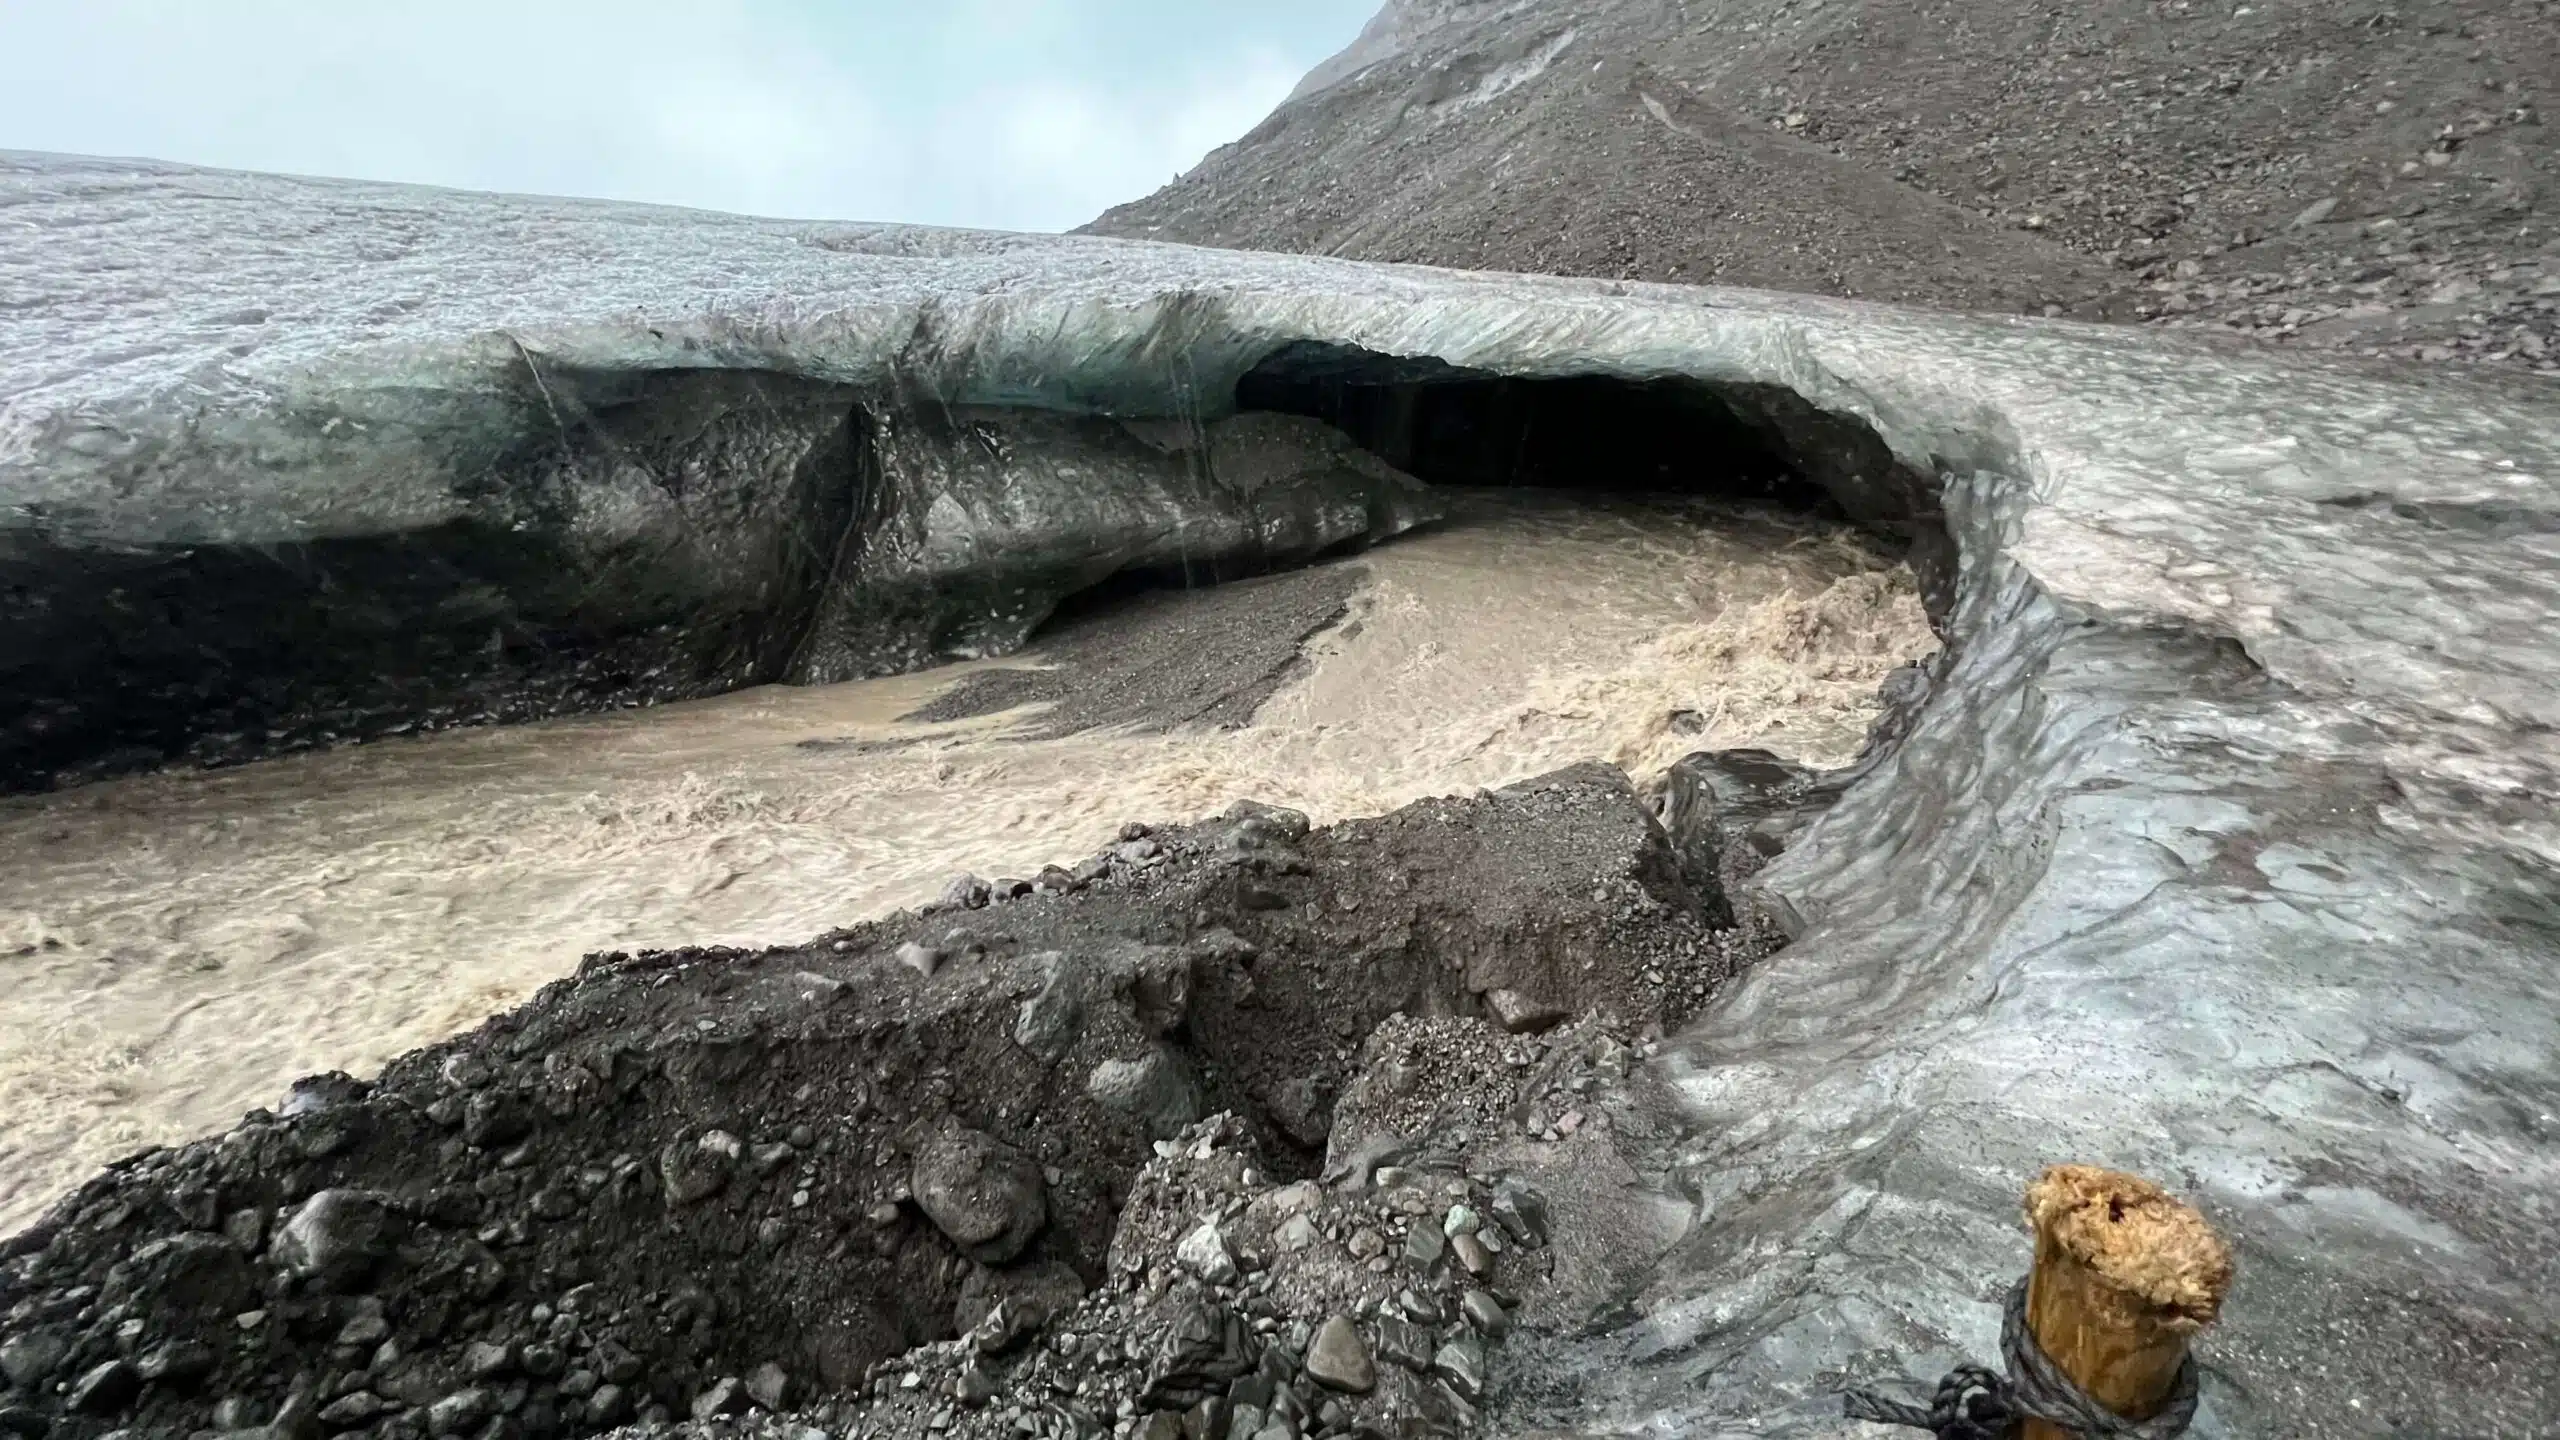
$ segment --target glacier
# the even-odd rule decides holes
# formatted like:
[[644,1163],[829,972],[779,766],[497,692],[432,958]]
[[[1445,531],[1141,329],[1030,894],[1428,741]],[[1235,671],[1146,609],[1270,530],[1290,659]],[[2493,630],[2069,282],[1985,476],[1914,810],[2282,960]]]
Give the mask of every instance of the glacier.
[[1691,1135],[1650,1177],[1693,1217],[1623,1313],[1519,1353],[1578,1376],[1574,1413],[1513,1419],[1615,1434],[1842,1436],[1836,1388],[1995,1354],[1999,1294],[2027,1263],[2017,1193],[2042,1163],[2070,1158],[2144,1172],[2195,1199],[2235,1240],[2241,1280],[2206,1341],[2201,1435],[2537,1433],[2560,1414],[2560,809],[2560,390],[2536,381],[2315,363],[2182,336],[1717,289],[1452,272],[1087,239],[810,223],[0,152],[0,759],[17,785],[343,726],[352,733],[856,674],[1011,646],[1073,589],[1129,568],[1249,569],[1383,536],[1430,517],[1429,492],[1319,427],[1236,412],[1237,384],[1276,357],[1357,354],[1481,375],[1695,381],[1767,433],[1856,517],[1914,540],[1949,645],[1871,757],[1757,883],[1794,943],[1733,986],[1654,1062]]

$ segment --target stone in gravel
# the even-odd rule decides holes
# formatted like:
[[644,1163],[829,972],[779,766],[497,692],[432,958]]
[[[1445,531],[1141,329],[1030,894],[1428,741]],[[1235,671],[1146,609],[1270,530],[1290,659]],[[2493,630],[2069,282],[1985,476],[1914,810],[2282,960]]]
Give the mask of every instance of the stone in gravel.
[[1181,1418],[1185,1440],[1224,1440],[1229,1422],[1229,1404],[1223,1397],[1214,1396],[1202,1400],[1184,1412]]
[[1308,1375],[1331,1390],[1363,1395],[1375,1387],[1377,1376],[1372,1357],[1355,1324],[1347,1317],[1335,1314],[1319,1326],[1307,1350],[1304,1363]]
[[1135,1430],[1135,1440],[1183,1440],[1183,1431],[1180,1417],[1171,1411],[1158,1411],[1147,1415]]
[[1097,1104],[1137,1120],[1152,1140],[1170,1140],[1202,1117],[1206,1106],[1188,1067],[1172,1051],[1160,1047],[1137,1059],[1108,1061],[1096,1067],[1087,1081],[1087,1093]]
[[1175,1259],[1186,1269],[1205,1282],[1214,1285],[1230,1285],[1238,1278],[1239,1270],[1222,1232],[1214,1222],[1203,1222],[1188,1233],[1178,1245]]
[[1253,1440],[1265,1424],[1265,1411],[1260,1407],[1248,1404],[1234,1403],[1224,1440]]
[[527,1375],[537,1379],[545,1379],[561,1374],[566,1366],[566,1356],[558,1346],[547,1343],[536,1343],[524,1347],[520,1359],[521,1367]]
[[1548,1219],[1545,1199],[1538,1191],[1516,1178],[1505,1178],[1496,1185],[1490,1205],[1491,1212],[1513,1238],[1529,1248],[1539,1248],[1548,1238]]
[[1295,1252],[1304,1250],[1316,1243],[1319,1233],[1312,1219],[1305,1214],[1291,1216],[1275,1233],[1275,1241],[1284,1251]]
[[987,882],[973,874],[963,874],[956,877],[946,885],[938,903],[945,908],[966,909],[980,909],[988,903],[990,894]]
[[144,1352],[135,1362],[136,1372],[143,1381],[180,1386],[191,1386],[209,1376],[217,1367],[217,1357],[210,1347],[200,1342],[177,1340],[162,1343]]
[[1439,1263],[1446,1251],[1446,1237],[1438,1226],[1425,1222],[1417,1222],[1408,1232],[1404,1249],[1405,1258],[1411,1263],[1426,1270]]
[[65,1399],[72,1410],[83,1413],[104,1414],[122,1409],[137,1395],[141,1387],[141,1379],[126,1361],[117,1359],[101,1362],[83,1373],[71,1384]]
[[743,1382],[736,1377],[723,1377],[696,1395],[690,1405],[690,1414],[698,1421],[736,1413],[747,1408],[748,1399]]
[[428,1408],[427,1423],[430,1434],[441,1437],[475,1433],[494,1409],[494,1399],[486,1389],[467,1388],[447,1395],[436,1401]]
[[1506,1031],[1513,1034],[1536,1033],[1551,1029],[1571,1016],[1570,1009],[1561,1004],[1517,990],[1504,988],[1487,992],[1485,998],[1497,1022]]
[[272,1248],[276,1259],[293,1274],[342,1291],[359,1287],[377,1263],[390,1252],[397,1238],[398,1218],[387,1195],[348,1189],[326,1189],[308,1198],[280,1228]]
[[368,1390],[358,1390],[335,1400],[320,1410],[319,1418],[323,1425],[334,1431],[359,1428],[367,1424],[388,1407],[385,1401]]
[[728,1182],[744,1149],[740,1141],[728,1132],[713,1129],[690,1141],[678,1140],[661,1149],[659,1169],[669,1208],[678,1208],[698,1203],[720,1192]]
[[486,1380],[500,1377],[515,1369],[517,1357],[514,1347],[508,1343],[473,1342],[465,1348],[463,1362],[464,1371],[473,1379]]
[[936,1132],[918,1151],[910,1176],[910,1190],[921,1210],[963,1251],[982,1264],[1001,1265],[1019,1255],[1046,1222],[1047,1212],[1041,1170],[1026,1157],[988,1134],[951,1124]]
[[0,1405],[0,1436],[23,1437],[27,1440],[41,1440],[50,1432],[51,1420],[41,1412],[25,1407]]
[[1488,1273],[1492,1265],[1492,1256],[1476,1232],[1458,1234],[1450,1243],[1452,1252],[1470,1275],[1481,1276]]
[[0,1375],[4,1375],[13,1388],[34,1391],[58,1369],[71,1350],[68,1338],[53,1330],[32,1330],[0,1343]]
[[929,980],[942,965],[944,957],[939,949],[911,941],[900,945],[895,953],[896,962]]
[[1013,1034],[1016,1045],[1052,1065],[1064,1058],[1083,1029],[1084,1011],[1080,993],[1080,972],[1066,955],[1052,952],[1047,958],[1042,987],[1033,998],[1024,1002],[1019,1009]]
[[777,1363],[767,1362],[755,1368],[745,1379],[746,1394],[758,1405],[768,1411],[778,1413],[784,1410],[791,1389],[788,1374]]
[[1086,1293],[1082,1280],[1071,1267],[1058,1260],[1002,1269],[975,1267],[963,1282],[955,1308],[954,1330],[969,1338],[981,1354],[1007,1353],[1076,1305]]
[[629,1394],[621,1385],[609,1383],[598,1388],[588,1400],[586,1406],[588,1419],[592,1424],[605,1425],[616,1423],[629,1416],[632,1406]]
[[1498,1338],[1509,1329],[1509,1315],[1498,1299],[1483,1289],[1469,1288],[1461,1300],[1461,1310],[1466,1319],[1479,1332],[1489,1338]]
[[375,1346],[390,1338],[391,1330],[386,1317],[377,1309],[360,1313],[349,1319],[337,1332],[334,1342],[338,1346],[350,1348],[365,1348]]
[[531,1131],[532,1121],[524,1105],[510,1091],[482,1089],[473,1092],[465,1104],[462,1125],[463,1137],[467,1143],[485,1148],[494,1148],[511,1144]]
[[1452,1238],[1473,1233],[1480,1227],[1480,1218],[1473,1209],[1463,1204],[1451,1205],[1445,1214],[1442,1227],[1444,1234]]
[[1333,1095],[1325,1082],[1316,1076],[1298,1076],[1273,1087],[1268,1099],[1267,1108],[1271,1118],[1289,1139],[1308,1149],[1321,1149],[1331,1133],[1333,1115]]
[[1485,1380],[1485,1352],[1481,1343],[1471,1337],[1460,1337],[1442,1346],[1433,1357],[1433,1368],[1458,1395],[1472,1403],[1482,1398]]
[[1391,1362],[1416,1372],[1426,1371],[1430,1365],[1432,1345],[1431,1332],[1399,1318],[1388,1316],[1377,1321],[1378,1354]]

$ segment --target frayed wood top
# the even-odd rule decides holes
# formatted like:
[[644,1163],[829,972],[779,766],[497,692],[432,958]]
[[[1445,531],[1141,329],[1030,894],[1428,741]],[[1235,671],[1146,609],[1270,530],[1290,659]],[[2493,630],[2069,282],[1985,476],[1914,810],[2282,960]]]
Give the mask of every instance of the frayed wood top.
[[2048,1167],[2026,1192],[2024,1207],[2029,1223],[2107,1283],[2197,1328],[2213,1323],[2233,1277],[2233,1263],[2228,1245],[2198,1211],[2141,1177],[2090,1166],[2056,1165]]

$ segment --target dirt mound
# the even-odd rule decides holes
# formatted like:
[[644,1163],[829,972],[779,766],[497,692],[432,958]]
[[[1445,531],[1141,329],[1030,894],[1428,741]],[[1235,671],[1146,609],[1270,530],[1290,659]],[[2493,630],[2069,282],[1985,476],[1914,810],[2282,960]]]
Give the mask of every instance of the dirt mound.
[[2547,0],[2440,0],[2358,6],[2287,0],[2232,6],[2189,0],[2072,0],[2027,14],[1994,0],[1729,0],[1693,5],[1393,0],[1364,37],[1261,125],[1161,191],[1097,219],[1096,233],[1458,266],[1756,286],[1965,308],[2040,310],[2210,328],[2362,353],[2493,360],[2560,375],[2560,236],[2550,221],[2560,163],[2545,130],[2560,14]]
[[[945,903],[783,949],[599,955],[521,1010],[392,1064],[377,1083],[318,1076],[225,1136],[115,1165],[5,1246],[0,1301],[6,1432],[82,1436],[211,1432],[526,1435],[587,1434],[626,1420],[892,1400],[931,1357],[898,1358],[993,1321],[1013,1346],[1091,1289],[1130,1326],[1140,1310],[1216,1352],[1189,1384],[1112,1393],[1138,1408],[1283,1403],[1222,1370],[1233,1305],[1286,1292],[1298,1320],[1320,1300],[1376,1341],[1382,1299],[1447,1345],[1501,1323],[1459,1280],[1500,1267],[1429,1263],[1421,1290],[1357,1257],[1349,1290],[1320,1276],[1275,1292],[1260,1230],[1241,1224],[1224,1262],[1195,1233],[1201,1200],[1146,1167],[1216,1151],[1239,1204],[1296,1177],[1318,1177],[1299,1213],[1324,1236],[1419,1222],[1370,1192],[1412,1177],[1447,1233],[1504,1203],[1466,1158],[1496,1139],[1568,1146],[1602,1111],[1585,1070],[1623,1079],[1628,1056],[1770,943],[1764,927],[1719,928],[1726,906],[1616,771],[1595,766],[1315,832],[1294,812],[1246,804],[1205,825],[1127,837],[1073,871],[955,884]],[[1482,1357],[1462,1344],[1448,1367],[1425,1355],[1398,1413],[1462,1423],[1483,1386]],[[1275,1387],[1348,1358],[1264,1308],[1244,1328],[1293,1346]],[[1210,1322],[1165,1298],[1175,1271],[1226,1292]],[[1371,1425],[1374,1412],[1307,1395],[1306,1430]],[[1051,1407],[1071,1430],[1123,1420],[1116,1401]]]

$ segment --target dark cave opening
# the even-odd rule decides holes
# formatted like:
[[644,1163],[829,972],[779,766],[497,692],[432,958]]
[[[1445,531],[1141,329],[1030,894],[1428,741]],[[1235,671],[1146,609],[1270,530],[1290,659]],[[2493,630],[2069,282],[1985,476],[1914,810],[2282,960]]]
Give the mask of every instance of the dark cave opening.
[[1596,495],[1697,497],[1776,508],[1853,523],[1898,549],[1916,572],[1932,624],[1944,624],[1952,603],[1956,559],[1934,475],[1901,460],[1867,421],[1821,407],[1781,384],[1705,381],[1693,377],[1511,376],[1329,343],[1299,342],[1269,354],[1236,384],[1237,407],[1322,419],[1386,462],[1430,484],[1455,487],[1528,487]]
[[1512,377],[1330,345],[1297,345],[1270,356],[1238,382],[1238,407],[1323,419],[1389,464],[1433,485],[1704,496],[1840,514],[1825,488],[1804,473],[1770,425],[1755,423],[1718,388],[1684,377],[1633,380],[1606,376]]

